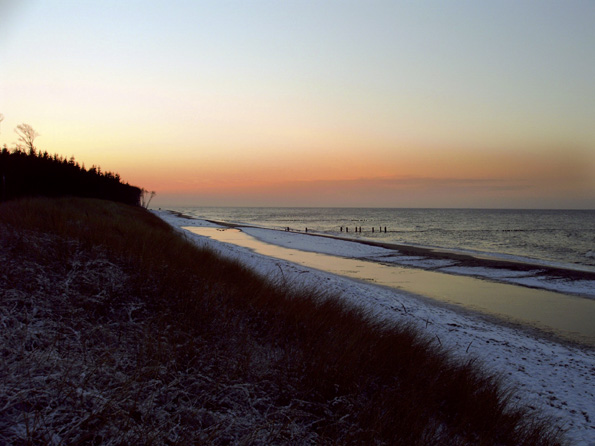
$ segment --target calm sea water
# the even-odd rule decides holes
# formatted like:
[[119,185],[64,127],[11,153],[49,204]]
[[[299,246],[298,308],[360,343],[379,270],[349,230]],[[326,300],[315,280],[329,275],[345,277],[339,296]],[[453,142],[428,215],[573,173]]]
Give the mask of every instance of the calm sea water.
[[[174,209],[194,217],[278,229],[306,230],[325,234],[348,236],[356,239],[363,238],[378,241],[488,253],[500,257],[577,266],[594,270],[595,264],[595,210],[492,210],[470,209],[391,209],[369,208],[247,208],[188,207]],[[361,226],[361,233],[354,231]]]

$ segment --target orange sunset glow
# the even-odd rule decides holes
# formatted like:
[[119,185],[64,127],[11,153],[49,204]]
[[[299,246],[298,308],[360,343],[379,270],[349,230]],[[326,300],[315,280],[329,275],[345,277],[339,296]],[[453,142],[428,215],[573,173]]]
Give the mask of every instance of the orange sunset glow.
[[412,3],[390,2],[238,2],[73,2],[31,1],[0,4],[1,113],[0,144],[12,147],[17,139],[12,129],[25,121],[37,131],[36,147],[119,173],[125,181],[158,192],[152,205],[236,206],[482,207],[491,208],[595,208],[595,49],[595,7],[592,2],[505,2],[473,4],[461,1]]

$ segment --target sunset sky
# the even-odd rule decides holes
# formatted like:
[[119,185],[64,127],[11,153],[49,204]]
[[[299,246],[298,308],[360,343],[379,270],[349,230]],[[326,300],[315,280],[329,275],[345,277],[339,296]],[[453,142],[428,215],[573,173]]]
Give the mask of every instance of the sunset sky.
[[0,125],[0,144],[12,147],[17,140],[14,127],[27,122],[39,133],[36,147],[120,174],[125,181],[158,192],[152,205],[453,207],[524,208],[595,208],[595,0],[410,1],[260,0],[132,1],[0,0],[0,112],[6,117]]

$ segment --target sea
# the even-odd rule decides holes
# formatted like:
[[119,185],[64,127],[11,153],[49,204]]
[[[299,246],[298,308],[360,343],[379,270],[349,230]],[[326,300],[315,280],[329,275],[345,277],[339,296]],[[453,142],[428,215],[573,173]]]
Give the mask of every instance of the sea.
[[382,242],[451,250],[522,262],[558,266],[580,270],[595,271],[595,210],[444,209],[361,208],[222,207],[181,207],[172,209],[196,218],[282,230],[300,231]]

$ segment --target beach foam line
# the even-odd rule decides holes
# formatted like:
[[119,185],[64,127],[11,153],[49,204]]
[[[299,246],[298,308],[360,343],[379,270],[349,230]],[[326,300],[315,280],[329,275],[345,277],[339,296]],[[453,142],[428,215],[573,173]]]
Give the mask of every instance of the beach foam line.
[[[437,270],[449,274],[471,276],[499,282],[564,293],[586,298],[595,299],[595,272],[576,270],[569,268],[510,260],[502,260],[434,248],[414,247],[389,243],[353,239],[326,235],[290,232],[246,226],[230,225],[226,227],[237,227],[262,241],[311,252],[318,252],[349,257],[366,258],[371,261],[430,270]],[[362,251],[360,246],[365,246],[370,249]]]
[[[337,246],[325,251],[320,239],[335,240],[349,243],[352,248],[356,244],[385,249],[378,255],[367,255],[370,261],[430,270],[437,270],[449,274],[477,277],[504,283],[552,291],[586,298],[595,299],[595,269],[581,265],[558,264],[513,256],[506,258],[502,255],[464,250],[456,250],[444,248],[407,245],[388,242],[381,242],[312,232],[290,231],[232,222],[199,219],[176,211],[167,211],[168,213],[187,220],[190,224],[202,226],[207,225],[216,227],[237,228],[265,242],[307,251],[327,253],[332,255],[353,256],[350,252],[337,252]],[[298,245],[290,240],[302,237],[314,237],[316,241],[303,238]]]
[[[363,239],[356,239],[338,236],[307,232],[302,235],[329,238],[384,248],[397,251],[403,255],[425,257],[436,259],[456,261],[462,266],[475,267],[488,267],[518,271],[531,271],[537,269],[543,270],[544,273],[573,280],[578,279],[587,279],[595,280],[595,269],[587,266],[577,265],[559,264],[514,256],[507,256],[493,253],[477,252],[466,250],[457,250],[444,248],[407,245],[388,242],[380,242]],[[231,227],[251,228],[248,226],[230,225]]]
[[[239,223],[210,220],[202,220],[174,211],[167,211],[175,216],[183,218],[202,226],[205,222],[212,226],[232,228],[240,228],[245,232],[265,242],[312,252],[321,252],[333,255],[352,256],[349,252],[337,252],[337,246],[325,251],[320,239],[336,240],[348,243],[380,248],[388,251],[375,255],[369,255],[369,260],[373,261],[429,270],[437,270],[449,274],[477,277],[504,283],[542,289],[586,298],[595,299],[595,269],[580,265],[563,265],[512,256],[504,259],[502,255],[464,250],[455,250],[443,248],[407,245],[388,242],[381,242],[312,232],[292,231],[261,227]],[[295,237],[301,240],[299,244],[294,243]],[[315,241],[299,237],[313,237]]]
[[[271,239],[276,237],[265,236],[266,232],[254,232],[258,231],[267,231],[279,233],[300,235],[310,237],[319,237],[383,248],[398,252],[399,256],[393,257],[390,262],[427,269],[455,266],[459,268],[443,271],[448,273],[477,276],[501,281],[507,277],[512,277],[520,272],[526,272],[528,276],[539,276],[540,280],[533,281],[531,286],[572,294],[584,297],[595,298],[595,268],[583,265],[564,264],[495,253],[479,252],[469,250],[401,244],[392,242],[381,242],[369,240],[362,238],[354,238],[309,231],[305,232],[292,230],[288,232],[283,230],[239,223],[210,220],[202,220],[221,227],[238,228],[266,242],[273,243]],[[201,221],[193,217],[174,211],[168,211],[173,214],[190,220]],[[570,281],[576,281],[581,283],[574,290],[572,286],[561,284]],[[302,249],[307,251],[320,252],[316,249],[311,249],[308,243],[304,243]],[[491,269],[491,274],[485,276],[483,268]],[[509,283],[516,282],[504,280]]]
[[[445,248],[445,247],[398,243],[393,241],[385,242],[359,237],[355,238],[350,235],[340,235],[314,231],[310,229],[306,231],[292,229],[288,232],[310,236],[330,238],[398,250],[404,254],[429,256],[435,258],[452,259],[463,262],[490,264],[496,266],[500,265],[504,267],[508,265],[513,268],[543,268],[553,273],[570,275],[577,274],[586,274],[595,280],[595,267],[586,265],[563,263],[524,257],[502,253],[479,251],[468,249]],[[287,232],[284,228],[260,226],[238,222],[233,222],[206,220],[212,223],[227,227],[267,229],[267,230]],[[588,257],[589,253],[584,256]]]

